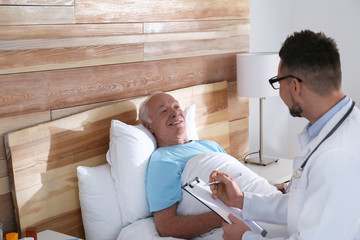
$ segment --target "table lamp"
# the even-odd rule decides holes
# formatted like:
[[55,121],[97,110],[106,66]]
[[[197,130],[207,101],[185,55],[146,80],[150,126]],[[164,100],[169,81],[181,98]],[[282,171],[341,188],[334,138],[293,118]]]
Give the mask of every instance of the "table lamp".
[[270,78],[277,75],[278,66],[280,58],[279,59],[278,53],[245,53],[243,54],[237,54],[237,95],[241,97],[254,97],[259,98],[259,118],[260,116],[259,125],[259,151],[250,154],[258,154],[258,156],[244,159],[244,163],[252,163],[265,166],[270,163],[279,161],[275,158],[263,157],[263,100],[267,97],[278,95],[278,91],[275,91],[271,86],[268,81]]

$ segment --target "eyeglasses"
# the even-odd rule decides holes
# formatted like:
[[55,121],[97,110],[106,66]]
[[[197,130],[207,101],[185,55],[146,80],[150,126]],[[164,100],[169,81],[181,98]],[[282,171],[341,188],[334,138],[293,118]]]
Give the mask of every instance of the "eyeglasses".
[[292,75],[288,75],[283,77],[277,78],[279,77],[275,76],[269,79],[269,82],[272,87],[276,90],[280,88],[280,84],[279,81],[289,78],[294,78],[298,80],[300,82],[302,82],[302,80]]

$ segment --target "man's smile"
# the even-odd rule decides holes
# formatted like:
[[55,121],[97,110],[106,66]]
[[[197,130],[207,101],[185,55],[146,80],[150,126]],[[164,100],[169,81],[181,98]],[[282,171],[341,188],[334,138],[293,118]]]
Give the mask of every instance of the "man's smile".
[[173,122],[168,125],[170,126],[180,124],[184,121],[183,120],[179,120],[174,122]]

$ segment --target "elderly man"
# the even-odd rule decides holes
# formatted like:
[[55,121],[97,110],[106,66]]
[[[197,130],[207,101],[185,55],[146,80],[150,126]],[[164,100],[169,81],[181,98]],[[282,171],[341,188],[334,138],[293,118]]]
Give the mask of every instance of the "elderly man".
[[[178,208],[179,204],[182,200],[181,178],[186,164],[197,156],[209,153],[218,153],[223,156],[225,152],[222,147],[215,142],[206,140],[189,140],[187,136],[185,118],[184,113],[180,107],[179,103],[171,95],[161,92],[156,92],[141,104],[139,112],[139,117],[143,124],[155,137],[157,141],[158,147],[151,156],[148,166],[146,187],[148,200],[150,207],[150,211],[154,213],[154,221],[158,232],[160,236],[168,236],[182,238],[192,238],[210,231],[216,228],[222,227],[222,221],[220,217],[211,211],[200,214],[188,215],[182,215],[178,214]],[[260,177],[239,162],[235,161],[233,166],[229,161],[227,165],[242,173],[243,176],[237,179],[237,183],[244,188],[252,192],[256,192],[264,194],[272,194],[276,193],[281,194],[276,187],[269,184],[265,179]],[[216,231],[209,235],[211,239],[216,238],[221,231]],[[217,161],[214,159],[206,165],[208,166]]]
[[157,140],[158,148],[152,155],[149,163],[147,175],[147,194],[151,212],[154,212],[154,221],[158,232],[160,236],[168,236],[182,238],[191,238],[210,231],[221,226],[222,222],[221,218],[212,212],[207,212],[199,215],[181,216],[177,214],[177,208],[178,204],[181,200],[181,174],[188,160],[200,153],[213,152],[224,152],[221,146],[214,142],[203,140],[189,141],[186,132],[185,116],[178,102],[170,95],[158,92],[149,97],[140,107],[140,119],[145,127],[151,131]]
[[[215,171],[210,175],[211,180],[217,180],[222,182],[212,187],[214,197],[219,198],[229,205],[243,209],[243,214],[245,219],[287,224],[289,235],[288,239],[360,239],[360,188],[356,186],[360,181],[360,151],[358,138],[360,134],[360,112],[349,97],[345,96],[341,88],[341,76],[340,57],[335,41],[323,34],[306,30],[295,33],[287,38],[279,52],[280,60],[277,76],[268,80],[274,89],[280,89],[280,96],[289,109],[292,116],[303,117],[309,120],[308,124],[298,137],[302,149],[298,157],[294,158],[294,174],[287,189],[290,193],[270,196],[263,196],[242,191],[233,180],[229,179],[224,173]],[[259,235],[254,233],[241,221],[231,216],[234,225],[224,224],[224,239],[264,239]]]

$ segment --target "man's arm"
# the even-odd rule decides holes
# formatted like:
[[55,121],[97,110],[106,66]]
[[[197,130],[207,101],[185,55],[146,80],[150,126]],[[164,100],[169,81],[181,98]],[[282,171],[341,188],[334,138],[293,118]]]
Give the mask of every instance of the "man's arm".
[[202,214],[182,216],[177,214],[176,210],[177,210],[178,203],[177,203],[167,208],[154,213],[154,219],[157,231],[161,237],[167,237],[186,238],[186,239],[195,237],[210,231],[216,228],[221,227],[222,223],[222,219],[214,212],[207,212]]

